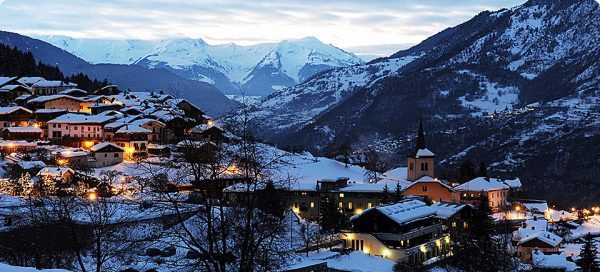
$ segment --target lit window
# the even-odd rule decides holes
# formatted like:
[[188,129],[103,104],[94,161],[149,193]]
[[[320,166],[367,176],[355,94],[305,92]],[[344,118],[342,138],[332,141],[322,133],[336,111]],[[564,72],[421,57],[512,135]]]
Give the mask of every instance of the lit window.
[[310,207],[313,208],[315,207],[315,203],[314,202],[310,202]]
[[343,208],[343,202],[339,202],[339,208]]
[[340,198],[344,198],[344,193],[340,193],[339,196]]
[[452,222],[452,226],[453,228],[456,227],[456,222]]
[[372,203],[369,202],[367,205],[368,208],[371,208],[372,207]]
[[352,209],[353,207],[353,206],[352,202],[349,202],[348,205],[348,209]]

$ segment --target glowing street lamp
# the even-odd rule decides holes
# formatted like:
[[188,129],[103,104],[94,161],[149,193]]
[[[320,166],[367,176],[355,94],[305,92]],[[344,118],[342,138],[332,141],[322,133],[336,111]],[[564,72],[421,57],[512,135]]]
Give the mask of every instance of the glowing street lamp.
[[98,197],[96,192],[92,192],[88,193],[88,194],[87,198],[92,201],[96,201]]

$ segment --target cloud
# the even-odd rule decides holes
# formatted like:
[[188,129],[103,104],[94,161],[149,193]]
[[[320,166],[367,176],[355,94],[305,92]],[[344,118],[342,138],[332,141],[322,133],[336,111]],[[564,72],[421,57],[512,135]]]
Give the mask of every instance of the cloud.
[[[161,39],[184,36],[204,39],[210,43],[226,43],[253,44],[261,42],[275,42],[283,39],[315,36],[325,42],[347,49],[364,46],[369,47],[368,54],[388,54],[387,45],[395,44],[399,45],[414,44],[446,28],[460,23],[487,9],[494,10],[519,4],[525,0],[491,0],[487,1],[465,0],[461,1],[427,0],[418,1],[400,0],[393,1],[375,0],[368,1],[282,0],[277,1],[263,0],[244,1],[240,0],[207,0],[199,1],[177,0],[106,0],[102,1],[82,0],[1,0],[0,16],[3,30],[12,31],[28,35],[66,35],[81,38],[122,39]],[[375,48],[386,48],[385,51],[374,52]]]

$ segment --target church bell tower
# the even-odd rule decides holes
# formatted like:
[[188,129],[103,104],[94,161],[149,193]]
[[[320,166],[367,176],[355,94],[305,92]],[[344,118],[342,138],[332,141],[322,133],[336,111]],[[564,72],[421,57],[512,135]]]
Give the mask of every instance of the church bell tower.
[[408,159],[408,168],[407,179],[410,181],[415,181],[420,178],[424,176],[434,177],[434,166],[435,154],[426,148],[425,136],[422,119],[420,122],[418,134],[416,142],[415,150],[409,154]]

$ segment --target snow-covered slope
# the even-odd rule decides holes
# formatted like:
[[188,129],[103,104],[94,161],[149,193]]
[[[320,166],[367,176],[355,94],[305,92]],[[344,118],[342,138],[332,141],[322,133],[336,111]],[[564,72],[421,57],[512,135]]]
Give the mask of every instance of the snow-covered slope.
[[201,39],[180,38],[176,39],[151,41],[147,40],[114,40],[76,39],[64,36],[40,36],[39,38],[71,53],[91,63],[136,64],[152,68],[167,68],[178,74],[188,78],[214,84],[225,93],[238,93],[242,90],[248,94],[268,94],[273,90],[294,85],[322,71],[333,68],[362,64],[362,60],[351,53],[342,50],[332,45],[324,44],[314,37],[248,46],[240,46],[232,43],[216,45],[209,45]]

